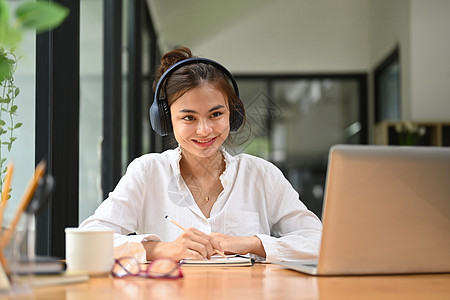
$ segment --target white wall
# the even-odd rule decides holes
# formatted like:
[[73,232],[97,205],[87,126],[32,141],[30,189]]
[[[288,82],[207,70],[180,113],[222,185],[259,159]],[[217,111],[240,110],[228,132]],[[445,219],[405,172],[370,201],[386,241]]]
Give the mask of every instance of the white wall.
[[446,0],[430,0],[426,1],[416,0],[411,0],[411,109],[411,118],[415,120],[450,120],[450,6],[450,1]]
[[277,72],[281,73],[292,72],[298,73],[307,72],[355,72],[366,71],[369,65],[369,37],[368,0],[324,1],[284,0],[282,1],[270,1],[249,12],[246,16],[235,21],[215,35],[191,45],[194,51],[206,56],[210,55],[227,65],[233,72],[241,73],[250,72]]

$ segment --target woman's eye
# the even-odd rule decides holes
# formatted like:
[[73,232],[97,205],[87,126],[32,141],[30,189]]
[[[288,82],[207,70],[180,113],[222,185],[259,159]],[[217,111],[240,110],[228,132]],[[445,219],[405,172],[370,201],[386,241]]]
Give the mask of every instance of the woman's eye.
[[214,112],[212,115],[212,117],[218,117],[222,115],[224,113],[220,112]]
[[192,116],[186,116],[182,118],[184,119],[182,120],[190,121],[194,120],[194,117]]

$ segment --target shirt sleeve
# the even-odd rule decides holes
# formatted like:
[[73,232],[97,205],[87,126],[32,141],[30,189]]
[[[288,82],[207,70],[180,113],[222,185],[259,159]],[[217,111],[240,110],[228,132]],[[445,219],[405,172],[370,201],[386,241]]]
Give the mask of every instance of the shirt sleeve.
[[267,196],[266,201],[268,218],[271,225],[271,234],[256,234],[262,243],[266,253],[266,261],[272,261],[295,260],[318,259],[322,230],[322,225],[320,220],[313,212],[309,211],[306,207],[300,200],[298,194],[278,168],[273,166],[266,170],[264,181],[265,192]]
[[80,224],[79,228],[101,228],[112,229],[114,232],[114,256],[117,258],[128,256],[134,257],[142,262],[146,262],[146,252],[143,246],[142,242],[147,240],[160,241],[160,239],[157,235],[149,234],[128,235],[137,231],[137,220],[139,220],[144,198],[143,190],[142,186],[144,185],[142,171],[139,161],[135,160],[129,166],[126,173],[120,180],[113,192],[110,193],[108,198],[102,202],[93,215],[86,219]]

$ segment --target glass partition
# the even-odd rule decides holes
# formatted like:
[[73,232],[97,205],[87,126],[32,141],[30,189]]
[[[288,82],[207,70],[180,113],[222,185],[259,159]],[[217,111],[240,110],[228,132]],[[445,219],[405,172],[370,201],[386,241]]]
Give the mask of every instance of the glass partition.
[[103,0],[82,0],[80,4],[80,157],[79,166],[80,170],[79,183],[79,220],[80,222],[92,214],[101,202],[103,197],[101,186],[101,155],[103,103]]

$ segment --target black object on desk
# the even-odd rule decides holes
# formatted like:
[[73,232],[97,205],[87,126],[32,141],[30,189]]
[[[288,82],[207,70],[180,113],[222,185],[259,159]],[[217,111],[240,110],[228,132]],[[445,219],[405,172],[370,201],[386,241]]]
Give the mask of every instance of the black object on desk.
[[66,270],[66,263],[61,259],[53,257],[43,256],[37,256],[32,260],[26,259],[20,260],[18,264],[12,266],[13,272],[20,275],[35,274],[60,274]]

